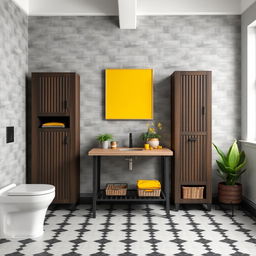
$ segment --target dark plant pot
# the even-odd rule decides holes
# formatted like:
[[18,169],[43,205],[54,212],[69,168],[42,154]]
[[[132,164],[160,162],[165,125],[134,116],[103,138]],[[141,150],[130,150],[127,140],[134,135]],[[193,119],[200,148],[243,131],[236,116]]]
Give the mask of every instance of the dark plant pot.
[[218,184],[218,198],[220,203],[229,204],[237,204],[241,203],[242,197],[242,185],[240,184],[231,185],[227,185],[223,182],[222,182]]

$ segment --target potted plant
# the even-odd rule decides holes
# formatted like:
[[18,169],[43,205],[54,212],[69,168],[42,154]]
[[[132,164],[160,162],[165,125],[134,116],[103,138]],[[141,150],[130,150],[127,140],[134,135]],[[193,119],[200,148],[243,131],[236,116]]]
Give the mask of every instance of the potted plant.
[[219,202],[223,203],[232,204],[240,204],[242,197],[242,185],[238,181],[239,177],[247,170],[244,167],[246,163],[246,159],[244,151],[240,152],[237,145],[237,141],[234,141],[229,150],[227,154],[223,153],[215,144],[213,144],[216,150],[220,157],[220,159],[216,160],[218,167],[217,171],[219,176],[225,181],[218,184],[218,194]]
[[97,140],[101,143],[103,149],[108,149],[109,145],[109,140],[112,140],[113,138],[114,137],[110,134],[102,134],[97,136]]
[[162,129],[162,125],[159,121],[156,126],[154,122],[146,124],[148,128],[147,132],[143,133],[142,136],[143,140],[149,144],[152,148],[157,148],[159,145],[159,141],[160,137],[161,137],[159,133]]

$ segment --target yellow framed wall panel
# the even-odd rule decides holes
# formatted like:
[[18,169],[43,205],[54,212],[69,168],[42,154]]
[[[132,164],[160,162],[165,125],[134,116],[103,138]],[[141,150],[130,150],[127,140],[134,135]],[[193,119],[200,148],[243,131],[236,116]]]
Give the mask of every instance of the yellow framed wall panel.
[[153,69],[106,69],[105,74],[105,118],[109,120],[113,119],[114,120],[130,120],[128,119],[135,120],[149,120],[153,119]]

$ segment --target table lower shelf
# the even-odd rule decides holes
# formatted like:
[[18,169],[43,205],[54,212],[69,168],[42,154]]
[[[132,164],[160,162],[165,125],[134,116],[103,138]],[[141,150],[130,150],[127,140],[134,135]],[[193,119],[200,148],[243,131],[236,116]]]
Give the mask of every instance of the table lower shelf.
[[102,201],[109,202],[116,202],[121,201],[134,202],[144,201],[157,202],[163,202],[167,200],[163,191],[161,191],[160,197],[139,197],[137,193],[137,190],[128,190],[126,196],[107,196],[105,192],[105,190],[100,190],[99,192],[96,200],[99,202],[104,202]]

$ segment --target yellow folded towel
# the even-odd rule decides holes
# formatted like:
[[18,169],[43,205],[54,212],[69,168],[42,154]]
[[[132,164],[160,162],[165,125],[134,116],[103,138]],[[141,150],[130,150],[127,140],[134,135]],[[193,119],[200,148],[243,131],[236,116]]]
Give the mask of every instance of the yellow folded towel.
[[49,123],[45,123],[41,126],[45,127],[52,126],[50,127],[56,126],[61,127],[65,127],[65,124],[64,123],[56,122],[47,122]]
[[161,187],[161,183],[157,180],[137,180],[137,187],[140,189],[160,189]]

